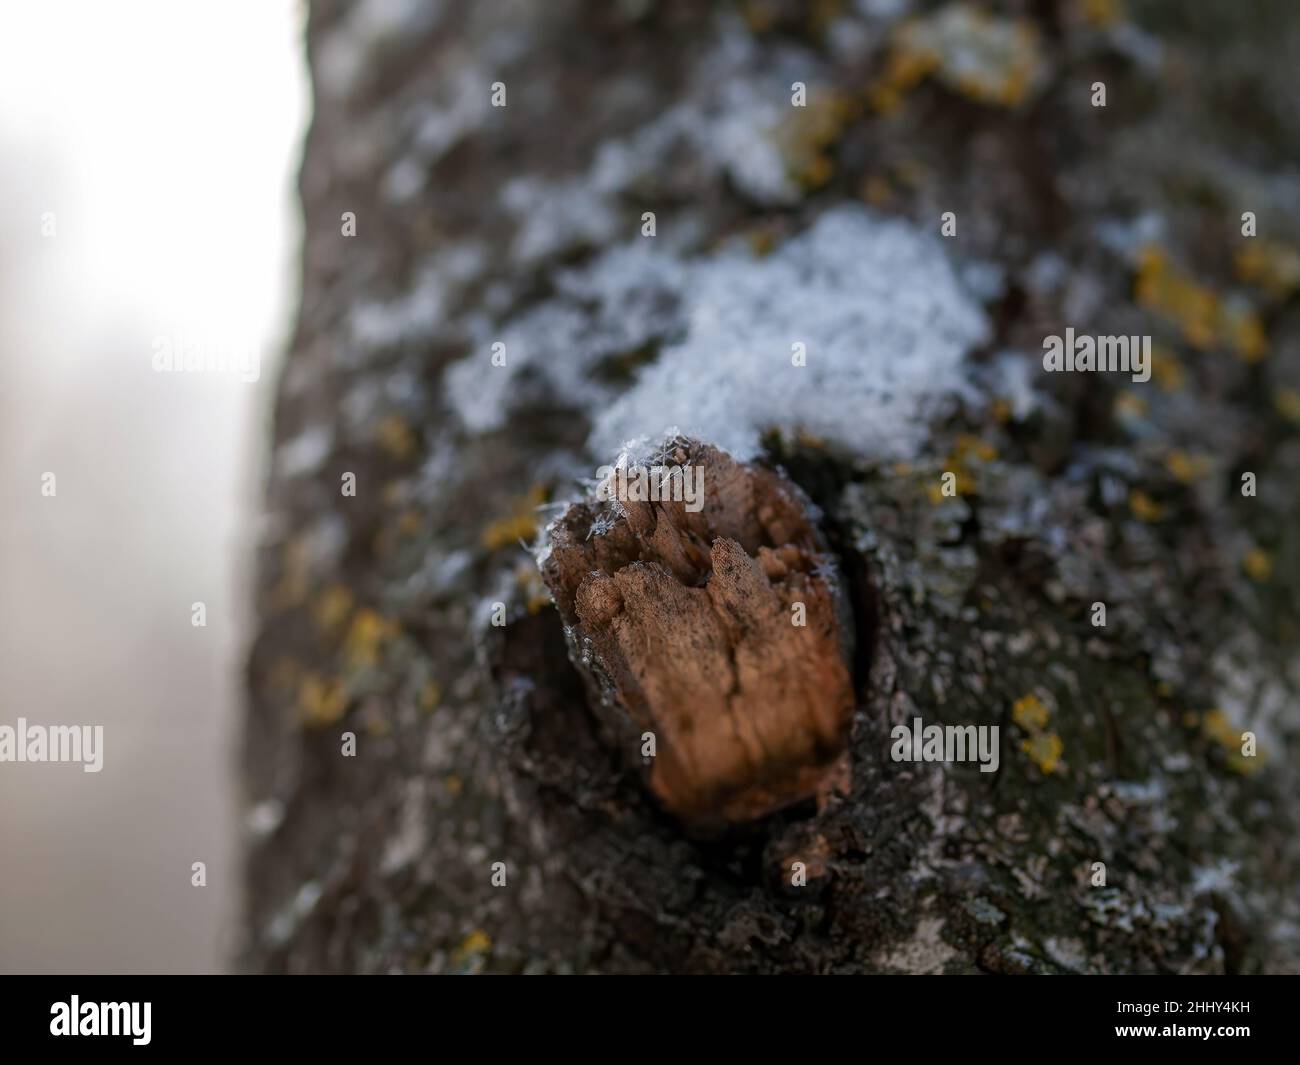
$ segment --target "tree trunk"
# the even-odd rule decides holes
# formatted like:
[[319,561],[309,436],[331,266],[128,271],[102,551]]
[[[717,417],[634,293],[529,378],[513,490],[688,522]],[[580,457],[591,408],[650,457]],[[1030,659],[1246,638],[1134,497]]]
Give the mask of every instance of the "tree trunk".
[[[396,4],[317,2],[307,31],[316,107],[300,179],[306,224],[302,308],[278,397],[244,756],[249,803],[245,967],[269,971],[1258,972],[1300,967],[1298,804],[1300,353],[1300,197],[1292,165],[1300,134],[1288,47],[1300,39],[1293,5],[1139,5],[1014,2],[987,19],[958,4],[746,2],[705,11],[687,1]],[[801,490],[852,635],[852,712],[835,789],[785,788],[704,830],[646,782],[614,717],[630,703],[598,705],[578,629],[566,628],[537,567],[547,529],[634,437],[660,441],[673,429],[784,475]],[[1050,372],[1051,336],[1080,353],[1076,335],[1133,337],[1123,370]],[[917,726],[976,726],[997,744],[984,760],[923,757]],[[700,669],[683,639],[622,674]]]

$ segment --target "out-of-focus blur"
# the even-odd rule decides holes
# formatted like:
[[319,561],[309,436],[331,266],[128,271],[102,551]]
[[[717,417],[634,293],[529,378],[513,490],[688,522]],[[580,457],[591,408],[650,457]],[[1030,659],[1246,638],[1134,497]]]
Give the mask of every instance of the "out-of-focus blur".
[[[299,226],[293,185],[309,103],[302,44],[304,11],[289,0],[95,3],[41,1],[0,6],[0,690],[0,725],[103,725],[103,769],[91,774],[78,765],[0,763],[0,971],[210,971],[227,965],[237,910],[235,739],[242,661],[248,637],[251,550],[274,378],[296,295]],[[183,366],[185,350],[231,351],[256,352],[255,373]],[[195,862],[205,863],[206,886],[195,886]],[[164,373],[169,345],[182,369]]]

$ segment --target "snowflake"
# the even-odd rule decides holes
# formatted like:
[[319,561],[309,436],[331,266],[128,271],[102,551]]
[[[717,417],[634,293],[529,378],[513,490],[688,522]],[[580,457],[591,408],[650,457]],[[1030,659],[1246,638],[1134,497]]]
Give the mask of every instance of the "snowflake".
[[598,515],[593,521],[589,529],[586,540],[590,540],[594,536],[603,536],[614,528],[622,514],[622,508],[616,505],[618,513],[613,510]]
[[813,575],[821,580],[829,587],[834,587],[838,579],[838,575],[836,570],[832,563],[825,559],[818,561],[813,570]]

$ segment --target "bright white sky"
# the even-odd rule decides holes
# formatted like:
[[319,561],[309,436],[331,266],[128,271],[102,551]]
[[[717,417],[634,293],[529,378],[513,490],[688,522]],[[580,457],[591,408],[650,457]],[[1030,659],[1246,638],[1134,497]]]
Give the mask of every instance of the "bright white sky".
[[[310,101],[302,47],[303,11],[294,0],[0,0],[0,723],[103,725],[104,767],[98,774],[50,765],[0,765],[0,972],[211,971],[230,961],[238,880],[237,731],[253,569],[250,563],[277,364],[295,305],[300,226],[295,180]],[[258,339],[261,377],[254,385],[229,375],[153,373],[154,337],[181,333]],[[38,487],[45,471],[57,473],[57,497],[43,498]],[[190,885],[193,861],[207,863],[207,887]],[[191,627],[191,603],[206,603],[207,627]],[[41,236],[43,213],[54,212],[57,234]]]
[[59,170],[57,188],[23,188],[21,199],[57,213],[60,240],[75,246],[83,311],[111,304],[118,312],[136,309],[160,320],[156,330],[165,332],[172,320],[198,327],[211,319],[237,333],[270,329],[283,306],[290,218],[292,169],[307,93],[299,48],[303,11],[290,0],[5,0],[0,5],[0,190],[25,176],[13,163],[26,151],[48,160]]

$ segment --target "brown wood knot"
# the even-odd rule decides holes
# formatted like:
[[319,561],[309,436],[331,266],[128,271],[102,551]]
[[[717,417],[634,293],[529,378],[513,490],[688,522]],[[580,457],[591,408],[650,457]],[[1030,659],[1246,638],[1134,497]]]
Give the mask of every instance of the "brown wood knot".
[[[650,788],[666,808],[684,820],[703,825],[754,818],[794,802],[844,786],[846,737],[855,702],[851,671],[852,619],[831,557],[801,491],[778,472],[738,461],[710,445],[675,437],[652,461],[638,465],[623,458],[590,499],[572,505],[552,526],[540,566],[566,626],[571,654],[586,680],[597,711],[631,760],[646,767]],[[654,734],[654,756],[641,758],[645,732]],[[692,495],[693,478],[702,474],[702,493]]]

